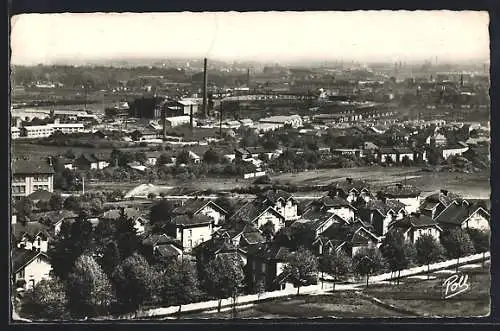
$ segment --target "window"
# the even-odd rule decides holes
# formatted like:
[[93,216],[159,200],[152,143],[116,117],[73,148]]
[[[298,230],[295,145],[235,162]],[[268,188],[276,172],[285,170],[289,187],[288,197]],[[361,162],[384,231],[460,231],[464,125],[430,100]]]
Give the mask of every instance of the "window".
[[191,249],[192,245],[192,241],[190,238],[188,241],[188,247],[190,247]]
[[191,237],[192,237],[192,231],[190,228],[188,236]]
[[41,244],[41,239],[39,236],[37,239],[37,244],[40,248]]
[[25,269],[21,269],[18,274],[19,279],[20,278],[24,278],[25,276]]

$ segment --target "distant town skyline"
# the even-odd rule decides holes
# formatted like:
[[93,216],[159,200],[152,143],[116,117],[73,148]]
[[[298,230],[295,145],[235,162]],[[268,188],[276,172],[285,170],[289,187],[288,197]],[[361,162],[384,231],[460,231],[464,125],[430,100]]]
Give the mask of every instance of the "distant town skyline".
[[436,58],[441,62],[487,61],[489,57],[489,18],[487,12],[457,11],[358,11],[354,12],[266,12],[244,13],[228,12],[206,13],[142,13],[106,14],[102,13],[82,14],[24,14],[13,17],[11,21],[11,63],[17,65],[52,64],[61,61],[67,62],[75,61],[146,58],[210,58],[225,61],[283,62],[352,60],[363,62],[386,62],[403,61],[408,63]]

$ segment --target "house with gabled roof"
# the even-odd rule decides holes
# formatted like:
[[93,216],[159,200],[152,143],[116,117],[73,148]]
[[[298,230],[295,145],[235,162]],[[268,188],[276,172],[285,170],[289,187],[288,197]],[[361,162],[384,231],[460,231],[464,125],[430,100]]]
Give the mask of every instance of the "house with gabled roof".
[[104,155],[87,153],[82,153],[79,157],[74,160],[74,166],[80,170],[103,169],[109,166],[109,162],[108,161],[109,157]]
[[358,207],[359,215],[360,219],[367,224],[371,225],[374,229],[374,233],[379,236],[383,236],[387,233],[389,226],[393,220],[395,220],[397,216],[397,212],[382,200],[370,200],[363,205]]
[[21,287],[27,289],[31,289],[42,280],[46,279],[50,279],[50,273],[52,269],[48,256],[41,251],[16,248],[12,252],[12,262],[13,282],[16,287]]
[[485,231],[490,231],[490,214],[484,208],[473,203],[471,203],[464,199],[460,200],[456,199],[441,212],[434,220],[444,229],[460,228],[463,229],[475,229]]
[[284,274],[286,261],[290,253],[289,248],[271,244],[263,244],[250,247],[247,252],[247,276],[246,274],[247,285],[250,291],[256,290],[256,285],[261,281],[266,291],[281,290],[292,287],[293,285],[287,282],[287,278]]
[[213,218],[214,226],[218,226],[224,223],[226,217],[228,212],[212,200],[200,198],[192,198],[182,202],[181,206],[174,208],[172,212],[175,215],[205,215]]
[[368,199],[370,195],[370,187],[365,181],[359,180],[355,180],[349,177],[344,181],[336,182],[331,190],[330,195],[333,196],[338,196],[345,199],[350,203],[352,203],[357,200],[360,196],[365,197]]
[[254,200],[247,203],[242,206],[237,210],[234,213],[231,217],[231,222],[238,222],[242,221],[251,223],[259,229],[267,223],[270,222],[273,224],[275,233],[285,226],[285,219],[284,215],[279,212],[272,206],[268,204],[262,203],[258,200]]
[[142,239],[143,238],[141,242],[144,256],[152,257],[155,259],[164,261],[173,258],[179,258],[183,255],[180,242],[173,238],[163,233],[161,234],[155,234],[141,235]]
[[406,241],[415,244],[418,239],[423,235],[428,235],[432,236],[435,240],[439,240],[441,234],[443,230],[432,218],[426,215],[419,213],[414,213],[406,216],[402,219],[394,221],[389,227],[391,229],[397,229],[401,231]]
[[456,199],[461,199],[461,197],[454,193],[443,189],[438,192],[425,197],[420,206],[419,210],[421,214],[434,218],[439,214],[450,204]]
[[325,196],[309,205],[313,208],[315,207],[320,210],[329,212],[335,214],[349,222],[353,220],[355,216],[356,211],[357,211],[355,207],[345,199],[338,196]]
[[181,243],[184,252],[190,252],[195,247],[205,241],[210,239],[214,231],[213,219],[206,215],[201,214],[197,215],[179,215],[173,216],[167,225],[166,229],[168,235],[173,237]]
[[112,221],[118,220],[121,216],[123,212],[126,217],[130,219],[134,222],[134,227],[139,235],[145,232],[146,226],[149,222],[148,218],[144,212],[137,208],[121,208],[117,209],[112,209],[105,212],[100,216],[100,219],[107,220],[114,220]]
[[311,209],[302,215],[302,217],[291,225],[292,227],[301,224],[305,224],[311,228],[315,233],[317,237],[321,235],[331,227],[334,226],[342,226],[349,223],[349,221],[342,218],[336,214],[331,212]]
[[281,190],[268,190],[263,194],[259,195],[256,199],[257,203],[272,207],[284,217],[286,222],[295,220],[299,218],[298,211],[298,203],[291,193]]
[[50,236],[49,231],[49,227],[45,225],[38,222],[26,222],[25,224],[19,223],[12,224],[11,233],[16,242],[15,243],[16,247],[29,250],[33,250],[40,251],[46,253],[48,250],[48,245]]
[[380,238],[366,228],[362,226],[358,226],[356,230],[353,232],[352,236],[348,242],[351,248],[351,256],[354,256],[360,251],[367,248],[371,249],[374,248],[378,248],[380,245]]
[[78,216],[78,214],[72,211],[66,210],[60,210],[56,211],[53,211],[38,213],[30,215],[30,220],[33,222],[37,221],[49,227],[50,235],[54,236],[58,235],[61,230],[62,225],[66,222],[71,223],[75,221]]
[[382,190],[379,193],[380,196],[387,201],[388,200],[396,200],[406,205],[406,211],[409,213],[413,213],[417,211],[420,206],[421,200],[420,195],[422,191],[411,185],[407,185],[400,183],[394,184],[396,185],[387,186]]

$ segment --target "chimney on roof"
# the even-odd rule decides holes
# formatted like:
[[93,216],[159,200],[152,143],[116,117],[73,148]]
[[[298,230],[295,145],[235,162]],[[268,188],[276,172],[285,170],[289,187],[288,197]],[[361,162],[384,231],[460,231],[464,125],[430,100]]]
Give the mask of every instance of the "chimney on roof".
[[441,194],[443,194],[445,196],[449,195],[448,194],[448,190],[442,189],[440,190]]
[[350,184],[352,183],[353,179],[349,177],[345,179],[347,180],[346,181]]

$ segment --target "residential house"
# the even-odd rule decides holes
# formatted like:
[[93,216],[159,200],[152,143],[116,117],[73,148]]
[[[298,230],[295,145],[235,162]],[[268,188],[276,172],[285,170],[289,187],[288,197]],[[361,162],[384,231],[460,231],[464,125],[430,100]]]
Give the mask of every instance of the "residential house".
[[446,146],[446,147],[442,149],[442,155],[445,160],[452,156],[458,155],[462,155],[465,152],[469,150],[469,146],[465,143],[463,142],[459,142],[454,146]]
[[232,222],[248,222],[260,229],[264,225],[269,222],[273,224],[275,233],[285,226],[285,218],[283,214],[279,212],[272,206],[264,204],[257,200],[248,202],[235,211],[230,220]]
[[351,178],[346,178],[345,182],[336,182],[330,192],[330,196],[338,196],[345,199],[350,203],[352,203],[360,198],[360,197],[365,200],[370,200],[370,189],[369,185],[365,182],[361,180],[355,180]]
[[195,164],[197,164],[201,162],[201,157],[195,153],[191,151],[188,151],[189,157],[191,161]]
[[263,244],[261,245],[257,245],[248,250],[247,257],[248,255],[246,282],[250,291],[255,291],[258,283],[261,283],[266,291],[283,290],[294,286],[286,281],[288,275],[284,274],[286,261],[290,253],[288,248],[275,245]]
[[409,185],[405,185],[399,182],[398,184],[390,186],[384,187],[383,191],[379,192],[382,198],[386,200],[396,200],[406,205],[406,211],[409,213],[413,213],[417,211],[420,206],[421,199],[420,195],[421,191],[413,186]]
[[379,148],[377,152],[378,160],[379,162],[384,163],[393,163],[397,162],[398,156],[397,151],[392,147],[385,147],[383,148]]
[[49,227],[45,225],[38,222],[26,222],[25,224],[19,223],[12,224],[11,232],[15,241],[15,246],[19,248],[30,250],[40,251],[45,253],[48,251],[49,235]]
[[108,157],[101,155],[96,154],[82,153],[79,157],[75,159],[74,164],[75,167],[80,170],[91,170],[95,169],[100,170],[105,168],[109,166]]
[[182,202],[181,206],[174,208],[172,212],[175,215],[205,215],[210,217],[213,221],[214,228],[223,224],[228,213],[221,207],[213,201],[211,200],[200,198],[192,198]]
[[439,241],[440,235],[443,230],[431,217],[418,213],[413,213],[400,220],[395,221],[390,226],[391,229],[399,229],[403,233],[405,240],[413,244],[423,235],[428,235],[432,236],[435,240]]
[[13,282],[16,287],[21,287],[27,289],[31,289],[42,280],[46,279],[50,279],[50,273],[52,269],[48,256],[41,251],[16,248],[12,252],[12,262]]
[[353,221],[356,213],[356,208],[351,205],[347,200],[338,196],[324,196],[318,200],[311,203],[310,207],[315,207],[320,210],[329,212],[334,214],[340,217],[348,222]]
[[346,224],[349,224],[349,222],[337,215],[331,212],[312,209],[310,209],[303,214],[300,219],[293,223],[291,226],[292,228],[301,224],[305,224],[311,228],[315,232],[315,237],[319,237],[333,226],[339,227]]
[[465,229],[475,229],[485,231],[490,231],[490,215],[488,211],[474,203],[471,203],[466,200],[457,200],[447,206],[435,219],[435,220],[440,227],[444,229],[460,228]]
[[289,116],[274,116],[260,119],[258,123],[265,124],[271,124],[283,126],[288,125],[294,128],[302,127],[303,123],[302,118],[298,115],[291,115]]
[[380,239],[373,233],[364,226],[358,226],[352,235],[348,243],[351,248],[351,256],[353,257],[360,251],[364,249],[372,249],[380,247]]
[[383,236],[389,231],[389,226],[396,217],[397,213],[391,207],[381,200],[376,200],[374,199],[367,202],[362,206],[358,206],[359,215],[360,219],[367,224],[372,225],[374,233],[378,236]]
[[267,206],[271,206],[283,216],[287,222],[295,220],[299,218],[298,211],[298,203],[294,197],[289,193],[285,191],[281,190],[269,190],[256,198],[262,204]]
[[184,252],[190,252],[195,247],[205,241],[209,240],[214,232],[213,219],[207,215],[199,214],[197,215],[177,215],[171,218],[171,219],[167,226],[167,234],[180,242]]
[[332,149],[331,152],[333,155],[340,156],[353,156],[357,158],[363,157],[363,149],[355,148],[334,148],[336,149]]
[[420,213],[429,217],[434,218],[438,215],[450,204],[456,199],[461,199],[460,196],[452,192],[443,189],[438,192],[425,197],[419,209]]
[[46,162],[40,161],[19,159],[14,161],[12,165],[12,171],[11,188],[12,196],[16,199],[27,196],[38,190],[46,190],[49,192],[53,192],[53,183],[54,169]]
[[143,255],[157,260],[164,261],[168,261],[174,259],[178,259],[183,256],[183,252],[181,248],[179,248],[180,244],[175,238],[170,237],[165,234],[149,234],[142,239]]
[[115,221],[119,219],[123,215],[129,219],[132,219],[133,223],[138,235],[144,234],[146,227],[149,222],[148,218],[145,211],[141,211],[140,209],[136,208],[122,208],[120,209],[112,209],[105,212],[101,215],[100,220],[108,220]]
[[147,159],[146,164],[146,165],[150,166],[154,166],[156,165],[158,160],[163,152],[157,151],[154,151],[150,152],[146,152],[145,154]]
[[47,226],[48,226],[50,235],[53,236],[57,236],[61,230],[62,225],[65,223],[69,224],[75,221],[78,216],[78,214],[72,211],[64,210],[60,210],[56,211],[52,211],[33,214],[29,217],[32,222],[38,222]]
[[409,161],[414,161],[415,159],[415,151],[414,153],[413,149],[404,147],[394,147],[394,149],[396,153],[396,157],[395,161],[396,163],[400,163],[404,162],[405,159]]

